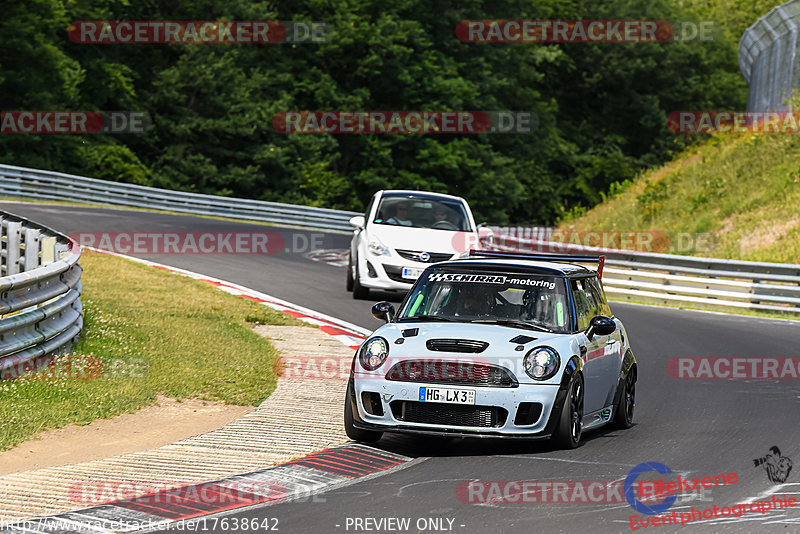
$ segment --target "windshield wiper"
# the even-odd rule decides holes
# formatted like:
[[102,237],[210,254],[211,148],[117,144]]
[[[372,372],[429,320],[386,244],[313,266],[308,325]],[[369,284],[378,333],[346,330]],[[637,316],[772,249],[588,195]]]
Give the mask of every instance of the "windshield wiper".
[[542,326],[519,320],[505,319],[486,319],[484,320],[475,320],[469,322],[484,324],[494,324],[506,326],[512,326],[520,328],[530,329],[552,333],[555,333],[550,329]]
[[435,315],[424,314],[420,315],[403,317],[397,320],[400,322],[419,321],[432,321],[453,322],[457,322],[458,320],[454,318]]

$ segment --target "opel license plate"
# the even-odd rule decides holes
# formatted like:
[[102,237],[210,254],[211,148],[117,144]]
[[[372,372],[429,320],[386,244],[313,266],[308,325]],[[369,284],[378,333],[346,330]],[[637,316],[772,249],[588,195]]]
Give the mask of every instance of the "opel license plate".
[[422,269],[404,267],[402,271],[402,278],[407,279],[412,279],[417,280],[423,271]]

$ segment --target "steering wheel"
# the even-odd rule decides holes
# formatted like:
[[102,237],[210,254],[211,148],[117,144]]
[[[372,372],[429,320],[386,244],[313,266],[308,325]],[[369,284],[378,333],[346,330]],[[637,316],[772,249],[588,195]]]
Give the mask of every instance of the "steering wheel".
[[431,227],[437,229],[458,230],[457,226],[451,222],[446,220],[441,220],[443,221],[438,221],[434,223]]

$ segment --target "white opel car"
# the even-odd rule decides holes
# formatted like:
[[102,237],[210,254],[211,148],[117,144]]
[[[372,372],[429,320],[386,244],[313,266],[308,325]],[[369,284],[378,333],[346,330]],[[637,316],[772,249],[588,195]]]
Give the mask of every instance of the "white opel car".
[[[373,315],[388,322],[376,330],[359,348],[353,360],[344,409],[344,428],[351,439],[368,442],[379,440],[384,432],[515,438],[553,438],[561,448],[576,448],[584,430],[609,424],[625,429],[632,425],[638,371],[628,335],[621,321],[612,315],[601,285],[602,257],[529,255],[474,251],[469,258],[428,266],[396,313],[391,302],[375,303]],[[597,272],[580,264],[598,262]]]
[[480,247],[479,231],[467,202],[462,198],[444,194],[415,191],[388,190],[377,192],[369,202],[364,215],[353,217],[349,222],[355,228],[350,248],[346,288],[358,299],[368,298],[370,289],[408,291],[424,269],[431,264],[463,256],[471,249]]

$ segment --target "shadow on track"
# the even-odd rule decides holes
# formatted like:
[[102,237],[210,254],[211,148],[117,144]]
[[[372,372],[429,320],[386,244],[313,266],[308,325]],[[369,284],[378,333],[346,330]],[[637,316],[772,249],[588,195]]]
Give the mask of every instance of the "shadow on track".
[[[380,441],[371,445],[379,449],[414,458],[423,457],[449,457],[510,455],[551,453],[561,450],[548,439],[528,439],[493,437],[473,437],[467,438],[440,436],[409,435],[386,433]],[[611,427],[602,427],[585,432],[577,449],[592,446],[592,442],[616,438],[629,430],[624,431]],[[633,429],[638,425],[634,423]]]

